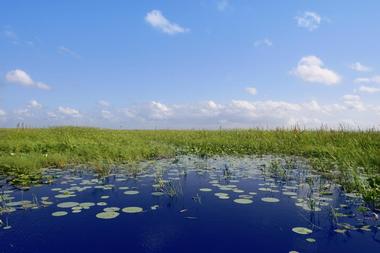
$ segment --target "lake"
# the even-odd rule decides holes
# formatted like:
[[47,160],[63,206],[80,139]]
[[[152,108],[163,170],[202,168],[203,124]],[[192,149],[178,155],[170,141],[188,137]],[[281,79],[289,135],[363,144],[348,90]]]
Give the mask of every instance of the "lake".
[[45,170],[46,184],[33,186],[27,189],[17,189],[3,181],[1,189],[0,253],[33,252],[39,253],[88,252],[182,252],[359,252],[363,253],[380,252],[380,224],[374,212],[364,207],[364,202],[359,196],[342,192],[339,186],[325,179],[314,172],[305,160],[294,157],[218,157],[200,158],[192,156],[180,156],[175,159],[142,162],[125,167],[113,167],[106,176],[97,174],[91,168],[79,167]]

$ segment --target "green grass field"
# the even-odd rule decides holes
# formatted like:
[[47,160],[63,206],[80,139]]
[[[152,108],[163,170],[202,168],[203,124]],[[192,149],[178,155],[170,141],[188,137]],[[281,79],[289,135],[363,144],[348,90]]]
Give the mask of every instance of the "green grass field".
[[360,192],[367,201],[378,204],[380,197],[380,132],[374,131],[337,131],[329,130],[311,131],[295,129],[266,131],[262,130],[218,130],[214,131],[192,130],[115,130],[88,128],[62,127],[42,129],[0,129],[0,173],[8,177],[14,184],[25,185],[36,182],[40,179],[41,169],[49,166],[62,167],[73,164],[88,164],[99,170],[103,169],[112,164],[123,164],[166,157],[173,157],[178,154],[192,154],[204,156],[219,155],[259,155],[264,154],[300,156],[307,158],[317,171],[341,184],[349,192]]

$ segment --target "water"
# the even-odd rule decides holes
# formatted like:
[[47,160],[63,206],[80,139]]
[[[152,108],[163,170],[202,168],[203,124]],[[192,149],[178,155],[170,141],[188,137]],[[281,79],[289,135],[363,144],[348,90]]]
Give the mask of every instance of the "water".
[[[237,158],[225,157],[202,159],[191,157],[180,157],[175,159],[141,163],[135,166],[133,171],[115,168],[109,176],[103,178],[89,170],[78,169],[56,170],[47,170],[45,175],[53,177],[51,185],[36,186],[26,191],[15,190],[7,184],[2,187],[2,209],[0,218],[4,223],[0,230],[0,252],[34,252],[38,253],[53,252],[163,252],[291,252],[380,252],[380,224],[370,211],[358,212],[357,208],[363,204],[360,198],[342,193],[337,186],[314,174],[303,160],[266,157]],[[118,210],[113,219],[101,219],[96,216],[108,207],[140,207],[144,211],[136,213],[128,213]],[[293,231],[294,227],[302,227],[301,232],[311,230],[309,234],[300,234]],[[66,211],[67,215],[55,217],[52,213]],[[162,196],[154,196],[151,192],[161,192]],[[63,203],[74,208],[61,208]]]

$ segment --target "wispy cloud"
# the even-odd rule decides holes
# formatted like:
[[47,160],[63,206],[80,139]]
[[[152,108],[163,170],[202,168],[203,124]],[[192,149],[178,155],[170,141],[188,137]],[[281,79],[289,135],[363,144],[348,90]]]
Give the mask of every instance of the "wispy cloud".
[[6,112],[4,110],[0,109],[0,118],[6,116]]
[[33,46],[35,45],[35,42],[31,40],[26,40],[20,39],[20,38],[16,32],[9,26],[5,26],[3,29],[3,36],[9,41],[13,44],[16,45]]
[[263,39],[259,40],[258,40],[254,42],[254,46],[256,47],[265,46],[271,47],[273,44],[273,43],[270,39],[266,38]]
[[377,93],[379,93],[380,92],[380,88],[376,87],[368,86],[362,85],[364,86],[360,86],[358,90],[361,92],[366,93],[372,94]]
[[356,71],[359,72],[368,72],[372,71],[372,68],[364,65],[359,62],[356,62],[350,65],[350,67],[351,69]]
[[296,68],[291,71],[291,73],[298,77],[307,82],[318,83],[329,85],[333,85],[337,84],[341,81],[341,77],[333,71],[324,67],[324,64],[321,59],[315,56],[304,56],[299,62]]
[[187,28],[185,28],[177,24],[170,21],[158,10],[152,10],[146,14],[145,19],[146,22],[155,28],[165,33],[172,35],[174,34],[187,32],[190,30]]
[[10,71],[6,74],[5,78],[8,82],[13,83],[19,84],[23,86],[32,87],[45,90],[50,90],[51,88],[48,84],[42,83],[44,82],[35,81],[24,71],[20,69],[17,69]]
[[295,17],[297,24],[299,27],[304,28],[310,31],[312,31],[318,28],[320,25],[322,21],[322,20],[321,16],[317,13],[315,12],[307,11],[302,14],[303,15],[297,16]]
[[377,76],[367,77],[363,77],[357,78],[353,81],[356,83],[375,83],[380,84],[380,75],[375,75]]
[[68,48],[63,46],[59,46],[57,50],[58,50],[59,53],[63,55],[67,55],[77,59],[81,59],[81,55],[71,49]]
[[99,100],[98,103],[99,106],[104,107],[109,107],[110,105],[111,104],[107,101],[103,100]]
[[245,90],[246,92],[252,95],[256,95],[257,93],[257,89],[253,87],[247,87]]
[[69,107],[67,107],[59,106],[58,108],[58,112],[64,115],[74,117],[81,117],[81,112],[80,114],[79,110]]
[[217,9],[220,11],[222,11],[226,10],[229,6],[229,1],[227,0],[218,0],[217,3]]

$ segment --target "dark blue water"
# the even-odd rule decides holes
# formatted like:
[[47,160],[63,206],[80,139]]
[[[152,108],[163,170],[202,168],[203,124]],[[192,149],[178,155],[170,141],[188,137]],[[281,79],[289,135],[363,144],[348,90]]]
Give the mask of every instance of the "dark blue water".
[[[273,170],[270,158],[241,159],[223,158],[204,160],[184,157],[176,161],[167,160],[149,164],[139,165],[145,168],[144,173],[132,174],[116,170],[114,174],[100,179],[91,172],[79,173],[75,170],[47,172],[58,177],[53,184],[34,187],[27,191],[15,191],[3,194],[16,198],[2,202],[3,207],[12,202],[22,200],[31,200],[32,204],[24,208],[17,206],[17,210],[9,213],[2,210],[1,220],[12,228],[6,229],[0,228],[0,253],[31,252],[39,253],[88,252],[240,252],[288,252],[292,251],[305,252],[380,252],[380,238],[379,223],[367,212],[361,215],[355,209],[363,203],[360,199],[347,197],[334,186],[311,174],[304,162],[297,162],[289,168],[281,162],[282,169],[286,167],[286,177]],[[139,206],[145,211],[138,213],[126,213],[121,210],[115,219],[100,219],[95,216],[107,207],[121,207]],[[72,209],[56,207],[61,202],[106,202],[106,206],[95,205],[78,213],[72,213]],[[72,190],[74,196],[64,199],[53,197],[60,193],[51,189],[56,188],[84,187],[88,188],[81,191]],[[317,200],[317,206],[310,211],[294,204],[305,198]],[[241,195],[249,195],[250,191],[257,194],[243,197],[253,201],[249,204],[240,204],[233,201]],[[313,232],[307,235],[297,234],[291,230],[295,227],[305,227]],[[320,188],[328,186],[332,195],[322,196],[313,188]],[[343,222],[353,226],[342,233],[337,233],[335,229],[342,228]],[[126,186],[140,193],[134,195],[124,195]],[[41,197],[47,197],[53,204],[46,206],[41,205]],[[277,198],[280,202],[272,203],[261,201],[265,197]],[[68,211],[67,215],[59,217],[51,216],[55,211]],[[228,194],[229,199],[221,199],[213,194],[222,193]],[[164,195],[157,197],[150,193],[163,190]],[[339,213],[349,217],[337,217],[332,214],[332,209]],[[208,192],[200,191],[200,187],[213,190]],[[283,195],[289,191],[294,192],[295,196]],[[95,179],[94,184],[88,184],[88,180]],[[315,242],[307,242],[307,238],[315,239]],[[226,185],[230,185],[229,190],[222,187]],[[240,190],[245,192],[235,192],[230,189]],[[156,185],[160,180],[162,188]],[[106,189],[99,188],[107,184]],[[174,195],[169,189],[175,189]],[[102,200],[101,196],[110,196]],[[310,184],[310,177],[315,181]],[[151,209],[155,204],[159,207]],[[2,188],[9,189],[10,185]]]

